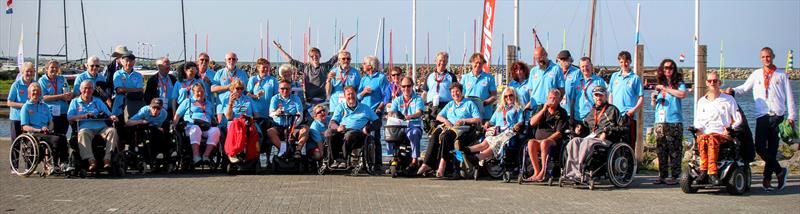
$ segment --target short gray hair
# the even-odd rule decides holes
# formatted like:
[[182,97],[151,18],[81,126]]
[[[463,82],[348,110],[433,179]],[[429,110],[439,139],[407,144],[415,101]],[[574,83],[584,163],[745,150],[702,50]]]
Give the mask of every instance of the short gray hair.
[[377,58],[377,57],[371,55],[367,55],[369,56],[364,57],[364,63],[367,63],[372,66],[374,70],[380,69],[379,68],[380,61]]
[[90,61],[91,62],[97,61],[99,64],[99,58],[97,56],[93,55],[89,57],[88,56],[86,63],[87,61],[87,65]]
[[[282,75],[284,71],[285,72],[287,71],[291,72],[294,72],[296,69],[296,67],[290,64],[282,64],[278,69],[278,75]],[[287,77],[282,77],[285,78],[289,78]]]
[[448,53],[444,51],[441,51],[436,54],[436,58],[441,57],[443,57],[445,61],[445,62],[449,62],[449,55]]

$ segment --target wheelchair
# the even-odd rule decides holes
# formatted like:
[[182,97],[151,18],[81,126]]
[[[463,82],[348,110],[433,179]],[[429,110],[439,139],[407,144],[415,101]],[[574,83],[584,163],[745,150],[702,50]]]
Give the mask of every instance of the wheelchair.
[[[310,160],[305,152],[301,151],[302,154],[300,158],[296,158],[293,154],[296,152],[296,148],[298,144],[298,137],[294,132],[296,118],[301,116],[297,114],[279,114],[278,116],[284,121],[289,121],[289,124],[285,126],[281,126],[276,124],[272,127],[278,127],[285,132],[283,133],[284,139],[281,143],[286,150],[284,151],[283,155],[278,155],[277,152],[272,155],[271,164],[271,169],[273,173],[302,173],[311,166],[316,165],[316,163]],[[262,148],[269,148],[273,147],[272,143],[267,145],[262,145]],[[266,131],[264,129],[262,137],[267,138]]]
[[[353,151],[343,151],[345,157],[344,159],[346,166],[345,168],[333,168],[332,165],[334,162],[333,153],[333,149],[331,145],[331,137],[326,137],[322,151],[323,155],[322,163],[318,170],[318,175],[323,175],[329,172],[342,171],[350,171],[350,175],[357,176],[363,171],[370,175],[376,174],[374,173],[373,168],[376,164],[375,156],[376,148],[375,143],[379,143],[374,137],[368,134],[365,134],[364,142],[361,148],[351,148]],[[344,133],[337,133],[337,135],[341,135],[344,142]]]
[[[227,140],[227,126],[223,127],[219,127],[221,133],[217,148],[221,156],[220,159],[221,168],[229,175],[235,175],[241,173],[252,173],[256,174],[262,171],[261,164],[260,166],[259,156],[254,159],[247,159],[246,157],[247,149],[235,155],[241,160],[237,163],[231,163],[225,151],[225,148]],[[260,130],[251,117],[242,117],[246,118],[244,135],[246,139],[249,137],[251,127],[255,126],[256,130]],[[261,148],[259,144],[257,153],[261,153]],[[258,139],[260,139],[261,135],[256,133]],[[233,123],[233,120],[229,121]]]
[[[72,129],[71,136],[68,141],[68,144],[71,149],[71,152],[69,156],[70,163],[73,164],[76,170],[70,173],[68,177],[75,176],[82,178],[84,178],[91,173],[94,177],[100,175],[101,168],[92,172],[88,170],[89,167],[88,160],[83,160],[80,154],[80,149],[77,137],[79,130],[76,122],[71,123]],[[108,174],[115,177],[122,177],[127,173],[127,169],[125,157],[117,148],[113,148],[110,156],[111,164],[109,171],[108,169]],[[94,157],[105,157],[105,150],[107,142],[102,137],[100,134],[96,134],[92,140],[92,150]],[[115,125],[110,126],[116,129]]]
[[412,152],[411,144],[406,135],[407,125],[386,125],[384,131],[384,139],[387,143],[392,145],[393,149],[392,160],[391,158],[389,169],[392,178],[396,178],[400,175],[408,176],[412,176],[416,173],[416,169],[411,168],[412,158]]
[[[150,136],[154,135],[152,128],[147,125],[138,125],[132,127],[132,143],[124,153],[127,162],[126,165],[131,169],[143,173],[147,169],[154,171],[171,172],[177,169],[179,160],[179,156],[177,154],[177,143],[174,137],[160,140],[169,145],[164,145],[154,146],[155,142],[151,142]],[[162,136],[170,135],[172,134],[169,129],[166,129]],[[158,147],[164,147],[162,151],[154,151]]]
[[[196,165],[193,162],[191,143],[189,137],[186,132],[187,123],[181,119],[175,126],[170,129],[170,133],[172,137],[172,141],[175,142],[175,150],[177,158],[176,163],[176,170],[183,172],[191,172],[200,167],[201,170],[206,170],[212,172],[222,168],[222,161],[228,158],[223,157],[224,151],[221,147],[222,142],[218,142],[217,149],[213,150],[209,157],[209,162],[202,162]],[[201,139],[200,148],[198,149],[202,152],[205,151],[207,138],[204,135]],[[219,138],[223,139],[223,132]]]
[[66,173],[58,161],[50,142],[46,142],[31,133],[24,133],[15,138],[11,145],[9,153],[11,170],[12,173],[23,177],[28,177],[34,173],[43,178],[52,175],[62,175]]
[[742,156],[741,144],[742,130],[728,128],[728,131],[731,135],[732,140],[719,145],[718,157],[717,161],[719,178],[719,184],[714,184],[708,179],[696,180],[701,176],[699,155],[697,139],[696,128],[692,127],[686,129],[692,133],[696,143],[690,143],[689,147],[692,155],[687,164],[687,169],[682,171],[679,180],[681,190],[685,193],[696,193],[700,189],[725,188],[728,193],[734,195],[741,195],[749,191],[751,184],[751,170],[749,164],[746,163]]
[[422,119],[422,123],[423,125],[421,126],[422,130],[426,133],[432,133],[433,130],[441,124],[441,122],[437,121],[436,118],[437,116],[444,104],[440,103],[439,106],[434,107],[432,103],[425,103],[426,107],[421,118]]
[[[609,145],[597,144],[592,145],[592,154],[588,155],[584,161],[582,174],[586,177],[588,177],[588,181],[571,180],[565,177],[565,170],[563,166],[561,170],[561,175],[558,181],[559,186],[562,187],[570,181],[574,185],[587,185],[590,190],[593,190],[600,180],[607,179],[614,187],[624,188],[630,185],[634,179],[638,167],[633,149],[630,145],[631,139],[628,139],[630,129],[627,124],[622,124],[615,127],[607,127],[604,132],[607,133],[607,141],[610,141]],[[574,134],[569,133],[570,139],[574,138]],[[566,158],[566,152],[561,155]],[[565,164],[567,159],[562,159]]]
[[[560,141],[550,146],[547,162],[547,166],[544,170],[548,177],[546,184],[551,187],[561,176],[565,162],[566,164],[566,145],[571,138],[572,131],[568,128],[562,132],[562,136]],[[517,184],[524,184],[524,179],[533,175],[534,171],[529,155],[526,142],[524,147],[520,150],[521,156],[520,165],[516,168],[517,172]],[[513,175],[511,174],[514,172],[507,172],[503,176],[503,180],[508,183]],[[507,175],[510,178],[506,178]]]
[[[458,178],[470,178],[477,180],[480,176],[480,172],[481,168],[478,163],[477,156],[463,153],[458,147],[454,145],[454,149],[450,151],[453,155],[452,164],[453,170],[451,173],[451,178],[457,179]],[[466,145],[470,146],[482,142],[485,133],[478,125],[472,124],[474,125],[464,126],[464,128],[469,128],[469,131],[464,132],[468,136],[463,136],[470,142],[459,142],[455,145]],[[488,166],[486,167],[497,169],[496,167]],[[446,170],[444,174],[448,174]]]

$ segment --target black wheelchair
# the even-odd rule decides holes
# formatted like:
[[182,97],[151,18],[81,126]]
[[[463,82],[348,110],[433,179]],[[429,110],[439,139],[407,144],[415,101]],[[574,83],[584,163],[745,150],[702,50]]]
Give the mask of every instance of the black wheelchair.
[[[606,133],[607,139],[611,143],[603,144],[596,144],[592,145],[591,154],[586,156],[584,164],[581,168],[583,169],[582,173],[587,179],[586,181],[569,179],[564,176],[566,170],[562,167],[561,174],[558,183],[561,188],[570,181],[574,185],[587,185],[590,190],[593,190],[600,180],[607,179],[614,187],[624,188],[630,185],[634,179],[638,166],[635,157],[634,149],[630,146],[632,141],[629,137],[630,129],[627,124],[621,124],[614,127],[608,127],[603,131]],[[570,134],[570,138],[574,138],[574,135]],[[561,160],[566,164],[566,159]],[[564,158],[566,153],[562,153]]]
[[[190,172],[194,171],[198,168],[212,172],[226,167],[222,167],[222,162],[228,158],[223,156],[224,152],[220,145],[223,144],[223,132],[220,133],[220,139],[217,146],[209,156],[209,160],[207,161],[196,164],[193,163],[193,156],[191,144],[189,137],[186,132],[187,123],[181,119],[175,126],[170,129],[172,140],[175,144],[175,150],[177,158],[176,163],[176,170],[182,172]],[[203,136],[201,139],[199,151],[202,153],[206,147],[207,137]]]
[[148,169],[157,172],[171,172],[177,169],[179,160],[177,150],[177,143],[174,137],[166,137],[172,134],[168,128],[162,132],[156,128],[145,125],[138,125],[131,127],[126,127],[132,129],[132,143],[124,153],[125,158],[127,162],[126,164],[130,169],[135,170],[141,173]]
[[[89,171],[89,165],[88,160],[83,160],[80,154],[80,147],[78,141],[78,134],[79,132],[77,123],[73,123],[69,124],[73,127],[72,129],[71,136],[68,141],[68,145],[72,149],[69,158],[70,162],[76,169],[69,174],[71,176],[77,176],[83,178],[90,174],[90,173],[95,176],[100,175],[102,168],[93,171]],[[111,163],[109,171],[108,169],[108,174],[115,177],[123,177],[127,172],[125,156],[121,154],[118,148],[112,148],[111,157],[110,156]],[[104,157],[107,142],[102,138],[101,134],[97,133],[92,140],[92,147],[91,147],[94,157]],[[117,128],[112,123],[111,128]],[[103,118],[103,115],[98,116]]]
[[392,158],[390,162],[389,170],[393,179],[400,175],[409,176],[413,176],[416,172],[416,168],[411,166],[412,160],[412,152],[411,144],[406,135],[407,131],[407,125],[386,125],[384,131],[384,140],[393,147],[392,152],[393,150]]
[[[546,184],[551,187],[561,176],[566,159],[566,145],[569,141],[571,139],[572,131],[568,129],[562,131],[562,136],[560,140],[554,144],[550,146],[547,162],[547,166],[544,170],[548,178]],[[532,166],[527,147],[527,143],[526,141],[520,152],[521,156],[520,165],[514,170],[517,170],[517,184],[524,184],[524,179],[533,175],[534,171]],[[509,182],[512,177],[512,172],[507,171],[503,178],[504,182]]]
[[720,143],[719,147],[717,163],[718,167],[719,183],[712,183],[708,177],[701,178],[700,164],[696,130],[696,128],[691,127],[687,130],[693,134],[695,142],[690,144],[692,157],[688,160],[687,169],[682,171],[679,181],[681,189],[684,193],[695,193],[700,189],[722,188],[726,189],[729,194],[736,195],[741,195],[749,191],[751,184],[751,170],[749,164],[744,161],[741,141],[743,130],[727,128],[730,135],[731,141]]
[[[318,170],[318,175],[323,175],[329,172],[338,171],[350,171],[351,175],[356,176],[363,171],[370,175],[377,174],[373,170],[377,163],[375,159],[376,148],[375,144],[380,142],[374,137],[366,133],[362,133],[365,135],[363,145],[359,148],[351,148],[351,151],[345,151],[345,149],[342,151],[344,158],[345,167],[341,168],[337,168],[333,167],[334,161],[332,143],[332,138],[341,138],[344,146],[346,133],[350,131],[356,131],[361,132],[361,130],[348,129],[345,133],[334,132],[334,136],[326,137],[323,147],[323,156],[322,163]],[[367,124],[368,128],[371,124]]]
[[[278,127],[281,135],[282,135],[282,141],[281,143],[285,149],[283,155],[273,154],[271,162],[271,168],[273,173],[303,173],[307,169],[312,168],[317,169],[318,165],[316,161],[312,161],[306,154],[296,150],[299,138],[295,130],[296,126],[296,119],[301,116],[297,114],[281,114],[277,115],[283,121],[288,121],[289,123],[284,126],[273,124],[273,127]],[[273,147],[272,143],[267,145],[262,145],[262,148],[269,148]],[[262,130],[264,134],[261,136],[267,138],[267,130]],[[300,157],[295,157],[294,153],[299,153]]]

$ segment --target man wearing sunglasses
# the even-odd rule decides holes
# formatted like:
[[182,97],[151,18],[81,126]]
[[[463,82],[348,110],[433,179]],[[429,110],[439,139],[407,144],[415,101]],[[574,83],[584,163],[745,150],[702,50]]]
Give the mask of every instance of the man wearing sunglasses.
[[738,127],[742,122],[735,99],[731,96],[720,92],[720,86],[722,83],[717,74],[712,72],[707,74],[706,86],[708,87],[708,91],[705,96],[701,97],[697,102],[694,116],[693,127],[697,129],[697,147],[700,154],[700,166],[701,174],[697,181],[701,181],[708,177],[713,184],[718,184],[719,180],[719,176],[717,173],[717,157],[720,144],[732,141],[730,134],[726,129],[729,128]]
[[[141,134],[143,134],[143,137],[148,139],[150,143],[144,145],[149,147],[148,151],[150,152],[146,157],[148,164],[154,164],[154,159],[163,159],[164,155],[168,154],[171,145],[168,139],[172,139],[167,134],[167,129],[162,128],[162,124],[166,121],[168,114],[164,107],[164,101],[160,98],[153,98],[148,106],[143,107],[125,123],[127,127],[132,127]],[[148,130],[145,133],[144,130]]]
[[[302,76],[302,80],[305,84],[306,98],[306,102],[317,104],[322,102],[327,99],[325,89],[325,85],[328,80],[326,75],[337,63],[339,59],[338,54],[334,54],[327,62],[320,62],[321,56],[320,50],[313,46],[307,53],[309,59],[307,63],[294,59],[286,52],[278,42],[273,41],[274,46],[280,51],[283,58],[292,65],[297,68],[300,72],[299,76]],[[338,51],[345,51],[349,43],[356,35],[354,34],[347,38]]]
[[[74,82],[79,84],[85,80],[89,80],[99,88],[100,88],[102,84],[105,89],[106,77],[102,74],[100,74],[101,68],[100,59],[96,56],[90,56],[87,60],[85,66],[87,70],[76,76],[75,80]],[[104,101],[111,98],[104,93],[102,95],[97,93],[97,92],[101,91],[106,92],[102,89],[95,92],[94,95],[99,97]],[[80,96],[80,87],[73,87],[73,97],[77,97]]]
[[[401,118],[409,122],[406,131],[406,136],[411,143],[412,157],[411,166],[417,166],[417,160],[420,155],[421,150],[420,145],[422,134],[421,128],[422,124],[421,118],[425,107],[423,100],[413,92],[413,79],[410,77],[403,77],[399,83],[403,95],[396,97],[392,102],[387,111],[390,117],[394,117]],[[393,153],[391,150],[393,146],[389,145],[389,154]]]
[[330,70],[328,74],[325,89],[328,96],[330,98],[329,103],[329,109],[335,109],[339,107],[340,103],[345,103],[346,97],[345,99],[344,88],[351,85],[354,89],[358,89],[360,86],[361,77],[358,71],[354,68],[350,66],[351,58],[350,52],[346,51],[339,51],[338,58],[339,65]]
[[217,94],[218,101],[216,104],[216,108],[217,112],[225,112],[223,110],[224,104],[228,103],[228,99],[230,96],[229,86],[236,78],[242,82],[248,81],[248,74],[243,70],[237,67],[238,58],[236,54],[232,52],[228,52],[225,57],[225,67],[216,72],[215,76],[212,80],[211,92]]
[[[291,93],[292,87],[290,81],[284,80],[279,83],[279,93],[271,98],[269,109],[270,115],[276,126],[269,129],[267,133],[270,142],[277,148],[279,148],[279,155],[284,155],[288,148],[284,147],[288,144],[281,144],[281,140],[293,139],[297,141],[296,148],[292,148],[294,152],[292,152],[295,158],[299,158],[307,140],[308,127],[301,124],[303,113],[303,103],[300,97]],[[297,115],[295,116],[286,116],[288,115]]]

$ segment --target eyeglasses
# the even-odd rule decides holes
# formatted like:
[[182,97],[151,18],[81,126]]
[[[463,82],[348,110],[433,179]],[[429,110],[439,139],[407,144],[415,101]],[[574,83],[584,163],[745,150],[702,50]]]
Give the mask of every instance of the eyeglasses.
[[324,110],[320,110],[320,111],[315,112],[315,114],[325,114],[325,111]]
[[208,59],[198,59],[198,61],[203,62],[208,61]]
[[503,95],[504,98],[512,98],[515,96],[513,95]]
[[349,58],[340,58],[340,60],[345,60],[349,61],[352,59],[348,57]]
[[244,90],[244,87],[237,87],[234,89],[239,90]]
[[395,73],[391,74],[391,76],[398,76],[402,75],[398,73]]
[[672,66],[671,66],[666,66],[665,65],[664,70],[672,70],[676,68]]
[[708,82],[706,83],[713,84],[721,82],[717,79],[709,79],[705,81]]
[[89,65],[89,67],[96,68],[97,67],[101,67],[101,65]]
[[401,85],[402,88],[410,88],[413,86],[411,85]]
[[289,90],[292,88],[278,88],[281,90]]

